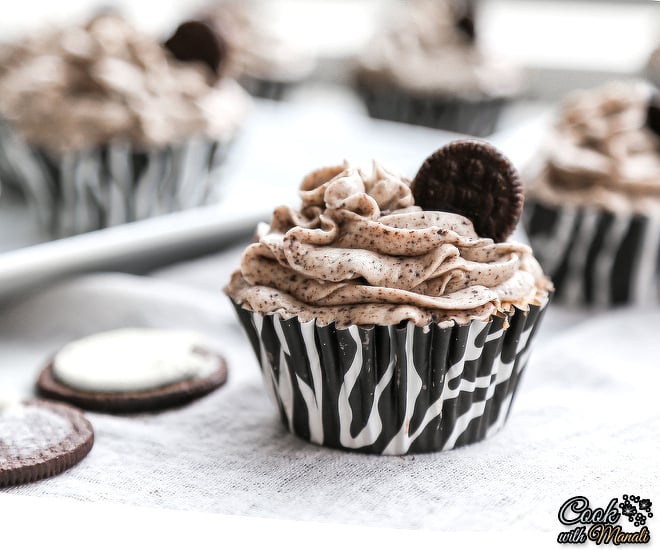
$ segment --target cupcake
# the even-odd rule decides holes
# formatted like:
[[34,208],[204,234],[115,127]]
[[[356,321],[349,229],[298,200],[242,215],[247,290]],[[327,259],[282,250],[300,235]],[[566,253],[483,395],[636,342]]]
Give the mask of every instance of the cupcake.
[[178,62],[156,41],[136,30],[116,14],[103,14],[85,25],[42,32],[3,48],[0,57],[0,180],[19,187],[38,210],[41,220],[61,236],[137,220],[217,200],[218,169],[248,107],[247,94],[231,79],[222,79],[213,84],[206,68],[199,64]]
[[414,0],[409,2],[386,29],[374,37],[359,59],[356,77],[358,89],[372,117],[427,126],[484,137],[493,132],[502,106],[521,91],[521,75],[516,68],[497,59],[492,59],[479,48],[475,31],[472,3],[468,1],[436,0]]
[[533,177],[528,188],[524,222],[532,245],[543,268],[552,278],[557,288],[557,299],[570,304],[590,304],[602,306],[629,303],[638,304],[657,303],[660,280],[660,139],[660,107],[654,103],[651,88],[642,82],[619,82],[605,85],[596,89],[574,92],[562,105],[542,156],[542,165],[538,175]]
[[552,288],[527,246],[506,240],[523,207],[519,179],[507,160],[483,141],[458,141],[431,155],[412,182],[375,162],[370,174],[348,163],[311,172],[301,183],[302,208],[277,207],[270,226],[260,226],[256,242],[248,246],[226,289],[260,363],[266,386],[276,402],[285,427],[300,437],[320,445],[377,454],[399,454],[445,450],[482,440],[503,426]]
[[[205,9],[197,19],[183,24],[167,42],[168,46],[177,41],[183,27],[191,23],[203,23],[227,41],[229,69],[236,77],[242,86],[255,96],[268,99],[280,100],[295,86],[306,80],[315,68],[316,61],[309,51],[294,43],[264,12],[266,8],[265,2],[251,1],[225,0]],[[177,56],[176,45],[173,50]]]

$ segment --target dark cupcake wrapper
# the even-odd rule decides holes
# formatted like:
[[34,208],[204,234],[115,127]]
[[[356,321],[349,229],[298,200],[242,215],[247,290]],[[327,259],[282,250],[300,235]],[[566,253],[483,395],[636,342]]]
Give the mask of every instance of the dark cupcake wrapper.
[[494,132],[502,109],[508,102],[508,98],[500,97],[470,101],[452,97],[418,94],[394,87],[385,86],[358,79],[357,90],[365,103],[370,117],[418,125],[481,137],[488,136]]
[[547,275],[552,279],[556,289],[555,299],[559,302],[574,305],[591,305],[605,307],[620,304],[656,304],[660,296],[660,216],[655,217],[629,213],[613,213],[597,207],[583,207],[546,204],[527,198],[523,215],[523,222],[536,256]]
[[125,142],[116,142],[86,150],[56,154],[31,146],[19,137],[7,123],[0,123],[0,181],[18,188],[33,208],[41,224],[58,236],[65,236],[130,222],[205,204],[215,199],[215,187],[219,181],[220,169],[231,142],[196,136],[179,143],[149,150],[138,149]]
[[283,99],[298,83],[297,81],[292,81],[274,80],[254,77],[252,76],[244,75],[240,77],[239,82],[244,89],[252,96],[267,99],[279,101]]
[[277,315],[267,315],[251,312],[233,303],[260,363],[266,386],[278,406],[283,423],[291,432],[313,443],[341,449],[390,455],[447,450],[479,441],[500,429],[508,416],[513,399],[528,358],[534,336],[548,302],[541,306],[531,306],[529,311],[516,310],[506,318],[494,316],[488,321],[473,320],[469,325],[444,328],[432,323],[426,330],[409,322],[403,325],[337,328],[334,324],[320,326],[314,321],[302,322],[296,317],[286,320]]

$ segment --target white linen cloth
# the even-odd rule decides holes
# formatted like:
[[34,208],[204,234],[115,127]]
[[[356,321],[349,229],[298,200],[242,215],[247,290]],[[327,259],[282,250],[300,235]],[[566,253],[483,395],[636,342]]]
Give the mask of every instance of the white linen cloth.
[[[155,414],[121,416],[87,413],[97,433],[94,449],[82,463],[59,476],[27,485],[4,489],[5,493],[278,518],[414,528],[481,530],[531,529],[560,532],[557,511],[566,498],[585,494],[595,506],[606,506],[612,497],[635,493],[660,504],[658,465],[660,457],[660,362],[657,344],[660,336],[660,308],[593,313],[571,312],[553,306],[546,317],[506,428],[485,442],[447,452],[403,457],[382,457],[337,451],[311,445],[286,432],[263,388],[256,360],[221,289],[237,265],[242,246],[211,257],[171,267],[146,277],[118,274],[86,275],[52,286],[0,310],[0,395],[32,396],[34,379],[50,355],[68,341],[94,332],[126,326],[183,327],[201,331],[213,338],[229,362],[229,381],[223,388],[185,407]],[[647,523],[652,533],[659,519]]]

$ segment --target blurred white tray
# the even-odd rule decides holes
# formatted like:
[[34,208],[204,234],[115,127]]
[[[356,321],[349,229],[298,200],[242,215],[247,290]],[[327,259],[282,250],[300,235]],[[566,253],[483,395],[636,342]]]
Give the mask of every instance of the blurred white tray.
[[[424,159],[434,150],[458,135],[450,133],[406,125],[372,120],[364,116],[361,107],[350,94],[329,90],[298,103],[258,102],[226,166],[223,199],[221,203],[46,243],[25,212],[0,207],[0,299],[77,272],[103,270],[144,271],[159,265],[211,252],[238,240],[247,238],[259,220],[268,220],[274,206],[284,203],[296,204],[298,183],[306,173],[318,167],[340,163],[348,152],[352,161],[368,168],[372,158],[383,160],[387,165],[412,177]],[[536,149],[543,121],[533,116],[529,121],[491,139],[507,153],[518,166],[522,166]]]

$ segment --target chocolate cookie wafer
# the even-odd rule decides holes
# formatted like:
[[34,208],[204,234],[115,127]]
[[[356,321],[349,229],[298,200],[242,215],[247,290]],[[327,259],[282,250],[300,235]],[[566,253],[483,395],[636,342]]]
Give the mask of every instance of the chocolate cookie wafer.
[[199,61],[208,66],[216,77],[220,76],[227,60],[228,46],[218,27],[210,20],[199,19],[184,22],[180,24],[172,36],[163,44],[178,60],[186,62],[191,61]]
[[80,411],[68,405],[37,400],[24,401],[0,404],[0,487],[31,482],[58,474],[80,462],[91,450],[94,440],[93,427]]
[[480,236],[491,238],[497,242],[505,241],[515,228],[521,215],[523,204],[523,188],[517,171],[509,160],[491,145],[479,140],[457,140],[440,149],[427,158],[419,170],[411,185],[416,204],[426,210],[435,210],[453,212],[469,218]]
[[660,136],[660,92],[656,90],[650,97],[647,109],[646,118],[646,126],[653,131],[656,135]]
[[145,329],[123,329],[93,335],[71,343],[60,350],[43,370],[36,384],[41,395],[69,402],[85,409],[113,413],[132,413],[154,411],[182,405],[211,392],[224,384],[227,377],[227,366],[222,356],[211,350],[199,335],[184,331]]

